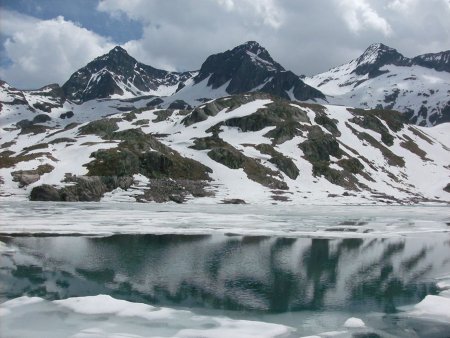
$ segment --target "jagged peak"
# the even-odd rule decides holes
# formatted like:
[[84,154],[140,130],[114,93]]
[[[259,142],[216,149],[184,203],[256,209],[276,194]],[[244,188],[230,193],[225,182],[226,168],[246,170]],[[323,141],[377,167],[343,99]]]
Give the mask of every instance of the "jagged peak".
[[265,48],[260,45],[257,41],[248,41],[246,42],[241,44],[235,47],[235,49],[241,49],[249,51],[265,50]]
[[248,41],[241,44],[232,49],[230,52],[233,57],[237,56],[241,57],[243,55],[250,58],[252,62],[260,67],[265,68],[271,71],[277,70],[280,71],[284,70],[284,68],[276,62],[273,59],[267,50],[256,41]]
[[129,55],[127,51],[125,49],[120,46],[116,46],[107,53],[109,54],[124,54]]
[[359,64],[371,64],[377,62],[383,55],[390,54],[392,55],[395,54],[401,55],[397,50],[381,43],[372,43],[357,60],[358,65]]
[[244,43],[235,47],[232,51],[232,52],[236,53],[243,52],[250,53],[254,54],[263,58],[269,58],[271,59],[270,55],[266,49],[257,42],[255,41],[248,41]]
[[93,62],[100,61],[115,60],[124,59],[128,59],[132,62],[138,62],[130,55],[129,55],[127,51],[123,48],[119,46],[115,46],[115,47],[111,49],[108,53],[102,55],[94,59]]

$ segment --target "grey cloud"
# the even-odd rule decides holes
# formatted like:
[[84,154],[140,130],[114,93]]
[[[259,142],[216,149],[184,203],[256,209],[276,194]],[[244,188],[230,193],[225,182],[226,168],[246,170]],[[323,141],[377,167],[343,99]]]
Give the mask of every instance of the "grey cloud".
[[[186,70],[198,69],[207,56],[229,49],[248,40],[256,40],[269,50],[272,56],[286,68],[300,74],[311,75],[328,69],[357,57],[373,42],[382,42],[397,49],[407,56],[450,49],[450,7],[447,0],[363,0],[366,5],[377,17],[374,23],[361,17],[361,11],[356,14],[360,25],[356,30],[349,25],[347,12],[343,12],[344,5],[351,6],[352,0],[321,0],[309,1],[287,0],[176,0],[168,1],[146,0],[123,1],[119,0],[104,0],[99,2],[98,9],[115,16],[125,15],[143,25],[143,34],[140,39],[129,41],[123,45],[136,59],[153,66],[167,69]],[[16,39],[15,51],[9,46],[14,68],[2,69],[1,76],[8,80],[20,78],[20,83],[24,84],[28,75],[29,84],[42,83],[46,75],[49,82],[57,81],[61,83],[84,62],[109,48],[114,42],[86,30],[82,33],[89,47],[81,57],[72,51],[71,40],[63,42],[52,35],[49,44],[63,44],[71,53],[64,53],[64,59],[50,58],[53,65],[60,61],[64,64],[53,78],[39,69],[48,66],[49,61],[34,56],[39,50],[37,44],[32,44],[34,49],[28,49]],[[31,65],[19,61],[27,58],[35,63]],[[61,50],[61,47],[47,45],[48,49]],[[389,31],[380,29],[385,21]],[[27,74],[27,67],[36,71]],[[15,23],[9,30],[18,29]],[[67,22],[63,26],[69,32]],[[46,38],[43,32],[39,39]]]

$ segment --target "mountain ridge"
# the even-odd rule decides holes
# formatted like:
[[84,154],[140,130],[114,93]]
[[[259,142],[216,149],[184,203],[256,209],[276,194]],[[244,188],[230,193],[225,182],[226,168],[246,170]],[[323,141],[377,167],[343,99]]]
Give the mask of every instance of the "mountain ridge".
[[321,90],[326,96],[329,103],[368,109],[373,108],[394,109],[403,112],[412,123],[425,126],[429,126],[450,121],[450,73],[448,69],[450,58],[450,51],[420,55],[413,58],[406,58],[396,50],[380,43],[370,45],[359,57],[345,64],[332,68],[326,72],[305,78],[304,81],[311,86]]
[[[181,73],[164,71],[139,63],[122,48],[118,46],[114,47],[110,52],[97,58],[73,74],[70,78],[62,87],[68,99],[79,103],[93,99],[119,96],[127,92],[133,96],[146,95],[171,96],[187,86],[194,87],[207,79],[206,87],[212,92],[225,85],[224,92],[228,94],[237,94],[256,90],[273,94],[289,99],[311,100],[320,99],[324,100],[325,96],[317,90],[306,85],[297,75],[284,69],[281,65],[274,61],[267,50],[255,41],[248,41],[230,50],[209,56],[203,63],[200,70]],[[187,105],[198,105],[205,98],[201,95],[187,103]],[[216,98],[222,94],[221,90],[219,95],[212,93],[210,99]],[[160,88],[170,89],[165,91]]]
[[[345,64],[331,69],[327,72],[310,77],[299,76],[286,69],[274,60],[266,49],[255,41],[248,41],[224,52],[214,54],[208,57],[197,71],[171,72],[140,63],[119,46],[114,47],[107,53],[96,58],[77,71],[61,86],[63,95],[59,89],[55,103],[47,103],[43,111],[46,112],[53,107],[61,107],[61,101],[68,100],[78,104],[92,100],[113,98],[132,99],[143,97],[155,97],[151,104],[166,108],[173,107],[188,108],[195,107],[206,101],[227,95],[258,91],[276,95],[285,99],[352,106],[359,108],[378,108],[395,109],[403,112],[414,124],[429,125],[450,121],[450,101],[447,97],[450,89],[450,51],[424,54],[411,58],[405,57],[395,49],[380,43],[371,44],[360,56]],[[32,103],[29,109],[39,109],[39,102],[37,108]]]

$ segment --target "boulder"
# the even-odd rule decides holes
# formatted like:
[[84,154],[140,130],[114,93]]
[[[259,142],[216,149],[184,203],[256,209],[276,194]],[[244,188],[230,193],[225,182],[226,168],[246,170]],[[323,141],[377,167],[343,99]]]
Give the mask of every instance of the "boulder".
[[38,186],[33,188],[30,194],[30,200],[33,201],[59,201],[61,200],[59,191],[54,187],[50,185],[44,184],[45,185]]

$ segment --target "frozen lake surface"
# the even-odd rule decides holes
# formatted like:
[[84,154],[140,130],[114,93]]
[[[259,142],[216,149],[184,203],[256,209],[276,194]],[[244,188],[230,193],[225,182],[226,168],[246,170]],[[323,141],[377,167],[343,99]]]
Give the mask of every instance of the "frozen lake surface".
[[1,202],[0,232],[0,335],[7,337],[253,337],[442,337],[450,335],[450,208],[430,206],[419,207],[343,206],[273,206],[187,205],[54,203]]
[[0,202],[2,213],[0,221],[0,234],[26,233],[84,235],[137,234],[220,234],[259,235],[291,237],[303,237],[307,236],[322,237],[387,237],[435,233],[450,232],[450,207],[422,206],[296,206],[277,205],[267,206],[241,205],[194,205],[118,203],[73,203],[31,202]]

